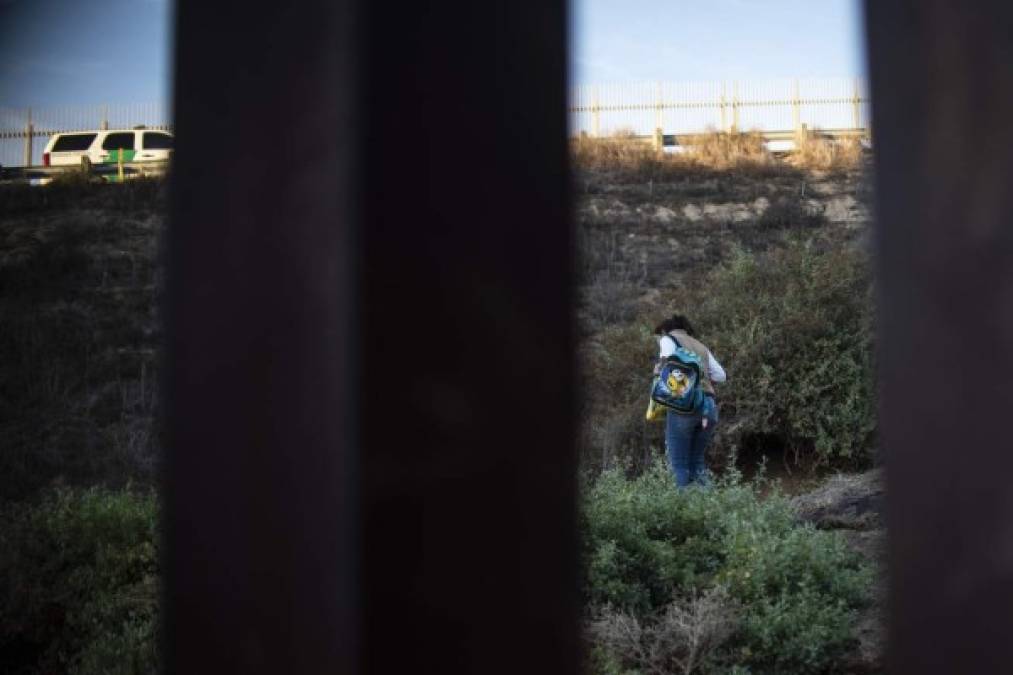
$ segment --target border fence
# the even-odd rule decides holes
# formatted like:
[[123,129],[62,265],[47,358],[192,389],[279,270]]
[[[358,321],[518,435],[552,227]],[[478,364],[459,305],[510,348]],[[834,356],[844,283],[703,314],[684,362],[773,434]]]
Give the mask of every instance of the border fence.
[[53,133],[102,129],[130,128],[141,125],[151,129],[171,130],[169,107],[163,102],[148,102],[143,103],[108,105],[75,105],[17,109],[0,108],[0,166],[39,166],[42,161],[42,152],[49,138]]
[[568,111],[571,135],[607,136],[621,130],[638,135],[651,135],[659,129],[668,134],[687,134],[718,130],[756,130],[770,134],[796,132],[803,128],[868,134],[870,114],[870,102],[866,81],[861,78],[822,78],[753,81],[697,82],[659,82],[580,85],[571,89]]
[[[760,130],[769,136],[790,135],[805,128],[822,130],[829,133],[869,135],[870,103],[866,81],[861,78],[813,78],[753,81],[616,83],[572,86],[568,110],[571,135],[606,136],[621,130],[648,137],[659,130],[667,134],[689,134],[717,130]],[[135,104],[70,106],[22,109],[0,108],[0,166],[32,166],[41,164],[42,151],[50,135],[60,132],[141,126],[172,130],[168,106],[161,101]]]

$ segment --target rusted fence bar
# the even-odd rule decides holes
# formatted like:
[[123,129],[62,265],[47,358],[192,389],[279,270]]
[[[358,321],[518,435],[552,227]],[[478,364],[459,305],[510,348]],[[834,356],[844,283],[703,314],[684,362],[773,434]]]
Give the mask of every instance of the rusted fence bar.
[[[166,673],[354,673],[357,638],[358,447],[355,438],[355,341],[354,164],[357,133],[352,121],[357,97],[353,1],[310,0],[297,4],[247,5],[180,0],[177,4],[175,115],[177,138],[172,185],[167,322],[169,446],[166,459]],[[272,142],[249,145],[271,128]],[[280,161],[292,167],[281,174],[268,168]],[[308,101],[314,106],[291,106],[292,101]]]
[[875,108],[878,274],[881,301],[879,367],[883,377],[881,425],[888,480],[890,624],[889,666],[892,673],[1008,673],[1013,659],[1009,630],[1013,622],[1013,456],[1008,421],[1013,402],[1013,199],[1008,180],[1013,173],[1013,73],[1008,66],[1013,43],[1013,6],[996,0],[965,4],[942,1],[865,1]]
[[[396,13],[364,0],[236,7],[179,0],[175,100],[177,141],[170,232],[168,530],[168,673],[324,673],[575,673],[578,665],[574,455],[572,239],[569,221],[565,104],[566,20],[563,2],[497,3],[452,2],[399,7]],[[411,153],[399,129],[412,108]],[[251,148],[249,141],[270,127],[273,142]],[[294,170],[278,176],[269,166],[299,159]],[[462,21],[483,31],[460,31]]]

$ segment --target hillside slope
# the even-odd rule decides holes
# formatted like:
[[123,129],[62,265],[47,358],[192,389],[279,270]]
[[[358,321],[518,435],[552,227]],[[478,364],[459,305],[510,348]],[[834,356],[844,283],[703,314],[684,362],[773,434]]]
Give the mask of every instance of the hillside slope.
[[[775,321],[778,308],[749,308],[751,289],[736,290],[736,297],[716,298],[713,293],[714,272],[744,257],[755,267],[789,263],[818,275],[797,282],[813,288],[795,294],[802,300],[835,302],[853,292],[850,301],[871,314],[871,304],[863,304],[869,258],[872,199],[870,166],[831,173],[782,166],[755,171],[715,170],[687,171],[655,181],[638,173],[585,169],[575,175],[577,237],[579,252],[577,310],[585,397],[582,414],[581,453],[586,467],[594,470],[618,461],[646,465],[661,445],[660,429],[644,425],[642,418],[654,346],[650,328],[674,311],[709,320],[702,334],[705,343],[718,336],[725,342],[737,336],[730,332],[715,336],[715,312],[732,311],[732,322],[753,320],[752,311]],[[817,343],[820,331],[841,335],[839,325],[816,326],[829,308],[813,307],[811,312],[802,307],[798,317]],[[720,344],[722,363],[746,355],[748,344],[736,342]],[[765,429],[751,435],[758,444],[779,444]],[[833,270],[818,277],[820,265],[838,265],[840,279]],[[768,301],[778,293],[774,287],[765,289]],[[790,268],[776,271],[791,282]],[[858,315],[846,317],[846,322],[866,321]],[[730,417],[724,431],[738,422]]]
[[124,185],[57,184],[43,189],[12,185],[0,188],[0,354],[0,476],[0,499],[23,497],[50,483],[89,484],[152,480],[156,463],[159,324],[158,305],[162,282],[156,263],[158,244],[164,225],[164,183],[146,180]]
[[773,175],[754,175],[747,172],[704,172],[658,183],[619,173],[586,170],[576,176],[576,219],[581,250],[585,299],[583,325],[591,330],[600,327],[594,302],[585,294],[598,291],[598,286],[627,285],[631,295],[620,299],[641,302],[645,308],[653,308],[659,295],[676,291],[702,277],[714,265],[728,258],[737,247],[759,252],[782,243],[791,233],[804,232],[827,247],[843,245],[866,245],[872,205],[871,178],[869,169],[833,173],[786,170]]

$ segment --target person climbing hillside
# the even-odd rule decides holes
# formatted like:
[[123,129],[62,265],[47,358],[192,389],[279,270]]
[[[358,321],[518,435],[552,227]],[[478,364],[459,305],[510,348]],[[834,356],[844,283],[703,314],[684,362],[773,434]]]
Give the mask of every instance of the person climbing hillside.
[[691,484],[706,485],[705,451],[715,431],[719,418],[713,383],[726,381],[726,372],[705,344],[696,339],[694,328],[684,315],[675,314],[658,325],[653,332],[659,336],[659,362],[655,370],[656,374],[660,372],[664,362],[681,348],[687,350],[696,356],[702,366],[700,381],[703,397],[701,405],[690,413],[683,413],[672,410],[667,411],[665,440],[669,464],[677,486],[681,488]]

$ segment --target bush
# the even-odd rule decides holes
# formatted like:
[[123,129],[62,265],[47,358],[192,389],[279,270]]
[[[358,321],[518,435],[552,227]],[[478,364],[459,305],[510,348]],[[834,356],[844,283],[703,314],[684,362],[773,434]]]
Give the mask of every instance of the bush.
[[666,673],[679,672],[687,674],[697,672],[713,664],[710,660],[721,646],[733,635],[738,622],[737,607],[722,587],[715,587],[700,596],[671,602],[653,623],[643,625],[635,614],[608,609],[602,612],[601,616],[590,623],[589,633],[599,645],[598,655],[606,670],[621,670],[624,663],[635,664],[648,672]]
[[812,242],[795,237],[784,247],[757,257],[740,251],[728,264],[718,269],[699,290],[693,314],[704,340],[725,366],[730,375],[720,392],[724,424],[719,427],[717,443],[731,449],[739,446],[751,435],[770,435],[793,454],[795,463],[827,464],[833,461],[867,465],[875,439],[876,411],[873,354],[873,298],[868,260],[862,252],[847,248],[820,252]]
[[87,248],[89,237],[95,233],[78,221],[68,221],[41,224],[33,222],[4,224],[0,229],[3,238],[0,242],[0,288],[4,289],[4,296],[36,290],[52,296],[60,292],[65,292],[80,284],[91,263]]
[[617,672],[703,672],[744,667],[751,672],[824,673],[855,642],[851,630],[856,610],[867,603],[872,571],[847,549],[840,535],[799,524],[788,503],[776,489],[761,500],[755,487],[740,484],[734,474],[711,489],[676,490],[667,468],[659,462],[633,481],[614,471],[605,472],[585,493],[582,510],[586,619],[598,670]]
[[631,319],[635,311],[637,298],[643,291],[646,285],[647,272],[645,264],[633,260],[623,249],[618,228],[597,228],[583,227],[578,230],[578,272],[581,288],[579,308],[582,328],[592,330]]
[[863,148],[859,138],[846,138],[837,140],[815,131],[799,135],[796,141],[796,146],[787,161],[795,166],[802,167],[812,170],[817,170],[838,172],[858,169],[863,159]]
[[659,446],[662,425],[646,423],[644,419],[649,391],[651,369],[657,358],[655,338],[651,334],[651,328],[644,320],[629,324],[607,326],[581,343],[579,351],[580,390],[587,393],[580,401],[581,436],[580,441],[582,468],[593,473],[615,466],[637,469],[649,463],[653,446]]
[[581,458],[585,469],[594,473],[610,466],[642,467],[663,444],[663,425],[644,423],[651,369],[658,351],[652,324],[676,311],[690,315],[701,337],[728,371],[728,381],[717,386],[722,417],[710,452],[724,459],[760,440],[785,451],[789,461],[812,468],[830,464],[855,468],[869,465],[877,430],[873,343],[873,296],[867,256],[859,249],[844,247],[824,252],[799,229],[778,247],[759,254],[736,248],[727,264],[717,267],[692,287],[674,289],[680,304],[646,306],[641,310],[650,313],[630,322],[604,324],[587,308],[581,308],[582,326],[596,329],[580,346],[581,391],[585,392],[582,411]]
[[767,207],[760,216],[756,224],[757,229],[762,231],[781,230],[814,230],[826,225],[827,221],[822,209],[814,208],[804,203],[800,199],[781,196]]
[[624,130],[607,137],[594,137],[580,136],[571,142],[571,156],[576,169],[611,173],[621,179],[639,182],[673,180],[705,177],[709,174],[747,174],[752,176],[769,177],[798,174],[797,168],[774,160],[765,148],[762,135],[751,132],[713,132],[685,136],[681,140],[688,152],[676,154],[656,151],[650,143],[636,137],[633,132]]
[[712,132],[694,137],[690,137],[688,146],[693,160],[705,166],[717,169],[747,168],[760,172],[773,166],[774,160],[766,149],[764,137],[759,132]]
[[156,532],[157,506],[155,496],[122,491],[60,489],[46,494],[38,503],[9,504],[0,513],[4,528],[0,535],[0,660],[11,673],[69,672],[84,675],[104,673],[154,673],[157,666],[156,622],[158,609],[158,541]]

